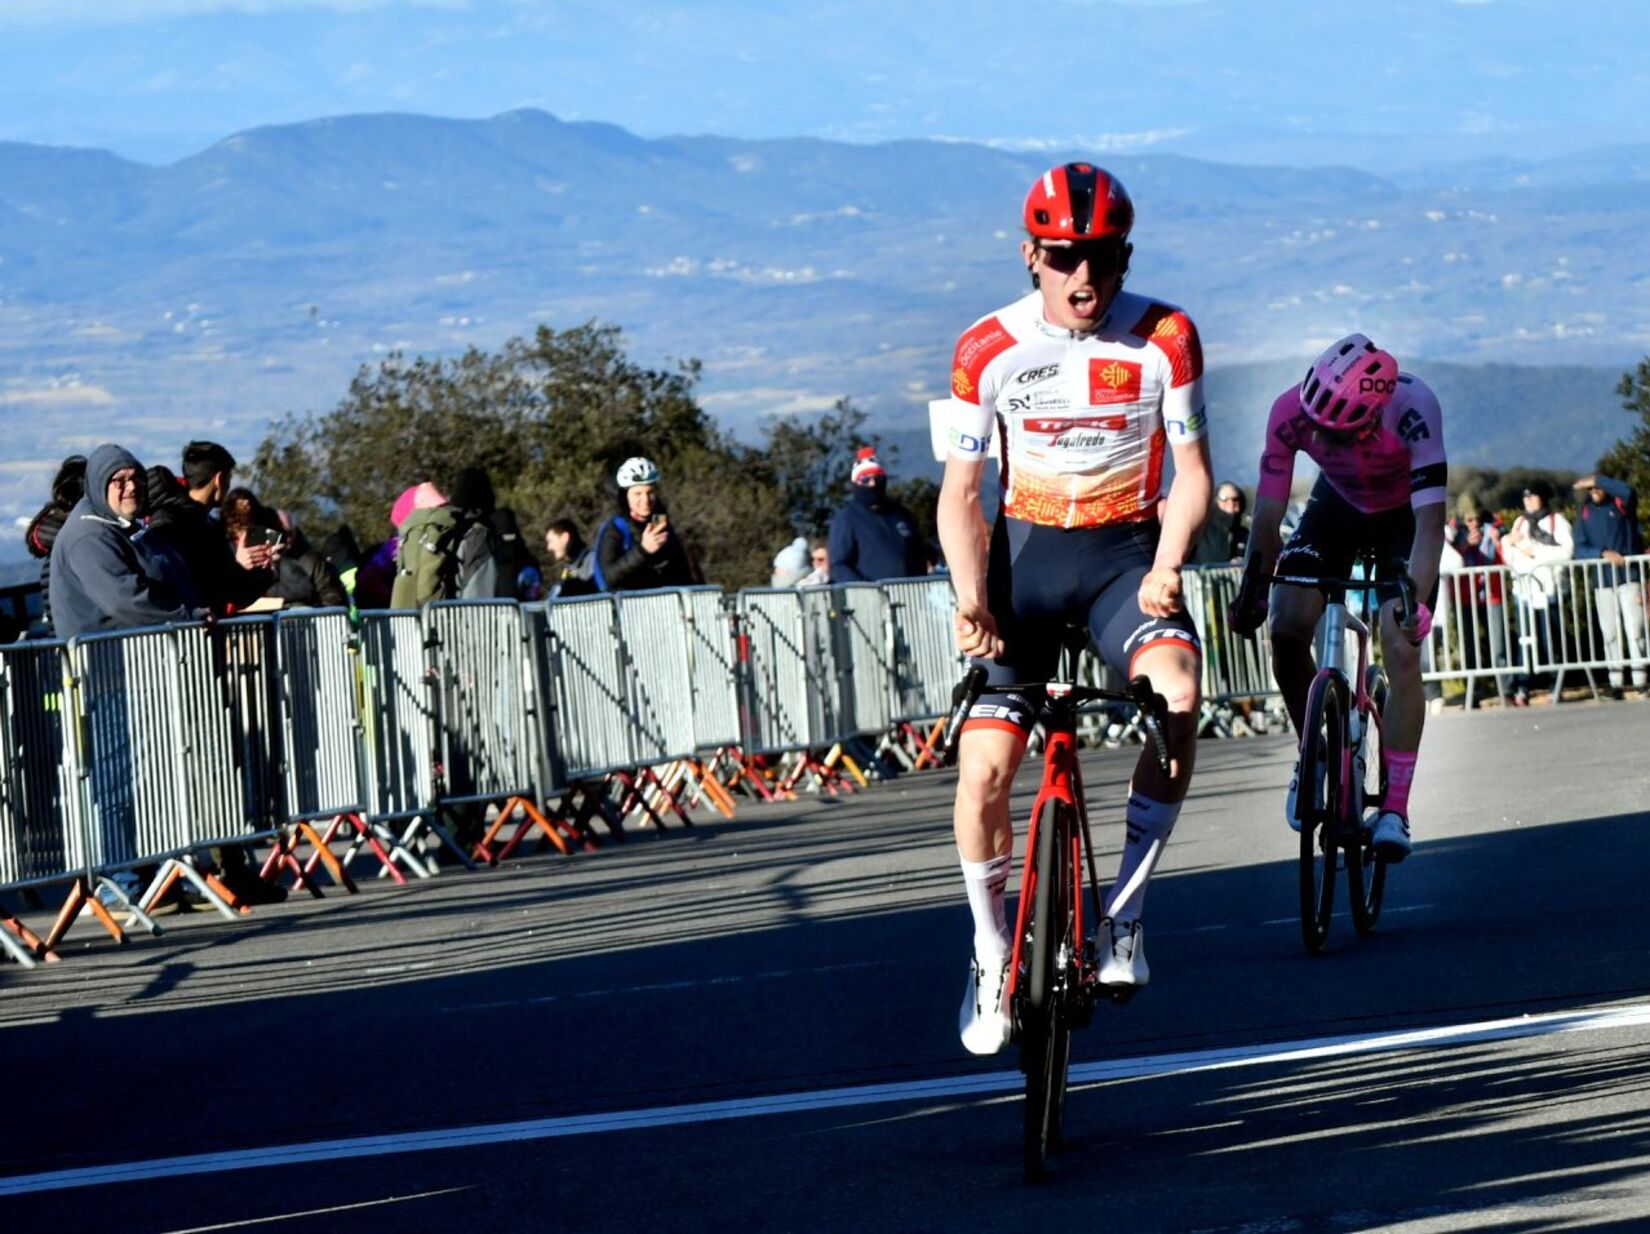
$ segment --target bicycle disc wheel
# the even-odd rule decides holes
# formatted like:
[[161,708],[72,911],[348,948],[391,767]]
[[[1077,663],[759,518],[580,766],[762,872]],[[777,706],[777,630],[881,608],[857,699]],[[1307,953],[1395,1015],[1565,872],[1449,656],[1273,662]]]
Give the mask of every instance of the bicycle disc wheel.
[[[1386,860],[1377,853],[1363,824],[1364,820],[1359,817],[1355,859],[1348,860],[1348,880],[1353,922],[1359,934],[1367,936],[1373,933],[1381,912],[1387,868]],[[1365,802],[1377,806],[1384,798],[1386,788],[1384,740],[1375,716],[1383,712],[1388,691],[1387,676],[1379,666],[1370,665],[1366,674],[1366,688],[1372,700],[1373,713],[1365,727],[1362,751],[1364,778],[1358,796]]]
[[1341,773],[1345,740],[1343,694],[1335,677],[1317,682],[1309,698],[1302,745],[1300,778],[1301,814],[1299,874],[1300,917],[1303,943],[1310,954],[1320,954],[1328,937],[1333,910],[1337,864],[1336,821],[1341,812],[1343,786]]
[[1059,1145],[1069,1060],[1070,1019],[1063,1004],[1061,957],[1072,923],[1070,850],[1071,814],[1062,803],[1050,801],[1039,816],[1032,913],[1026,965],[1026,994],[1022,1017],[1022,1065],[1026,1075],[1024,1122],[1024,1163],[1027,1180],[1035,1181],[1044,1175],[1049,1154]]

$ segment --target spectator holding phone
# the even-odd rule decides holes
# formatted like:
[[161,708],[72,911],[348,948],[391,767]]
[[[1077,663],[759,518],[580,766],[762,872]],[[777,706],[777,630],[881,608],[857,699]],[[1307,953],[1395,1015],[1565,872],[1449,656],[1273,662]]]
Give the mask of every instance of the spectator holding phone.
[[272,585],[274,556],[268,544],[253,544],[237,549],[230,548],[216,519],[230,487],[236,461],[226,448],[215,442],[194,441],[183,449],[181,477],[163,471],[148,476],[148,537],[177,557],[186,571],[189,587],[202,605],[219,617],[254,602]]
[[234,488],[226,495],[223,511],[224,530],[235,550],[260,546],[272,553],[274,577],[262,598],[279,602],[284,607],[347,607],[350,599],[335,569],[324,556],[313,547],[296,527],[288,525],[279,512],[264,505],[247,488]]
[[660,472],[656,464],[646,457],[631,457],[620,466],[615,477],[621,510],[601,525],[596,536],[596,562],[595,579],[599,588],[605,591],[643,590],[690,585],[698,581],[684,548],[665,511],[659,493]]

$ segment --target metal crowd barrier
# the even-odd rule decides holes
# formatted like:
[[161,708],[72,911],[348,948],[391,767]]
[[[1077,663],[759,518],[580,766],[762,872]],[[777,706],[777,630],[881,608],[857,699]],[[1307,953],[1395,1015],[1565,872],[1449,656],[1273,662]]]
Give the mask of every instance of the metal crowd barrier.
[[437,792],[442,803],[480,802],[536,795],[538,766],[535,752],[544,716],[539,714],[527,652],[527,628],[520,605],[508,600],[455,600],[434,602],[424,609],[426,643],[437,693],[439,761],[444,776]]
[[963,660],[956,649],[954,623],[955,602],[948,577],[921,578],[880,583],[890,610],[890,657],[894,665],[893,723],[933,720],[949,712],[951,689],[962,673]]
[[657,764],[691,756],[697,749],[692,715],[693,683],[690,668],[690,636],[681,594],[673,591],[622,593],[616,599],[618,634],[624,660],[623,679],[629,687],[628,713],[632,722],[631,747],[633,764]]
[[[810,635],[802,593],[793,589],[746,589],[738,594],[745,673],[744,729],[742,745],[748,755],[770,755],[812,748],[822,743],[814,730],[816,716],[810,691],[818,688],[818,680],[810,681]],[[818,670],[817,648],[813,657],[813,672]]]
[[256,616],[223,621],[211,628],[195,625],[176,627],[180,744],[187,753],[181,771],[190,834],[195,847],[252,839],[271,833],[285,821],[279,762],[279,724],[275,709],[275,654],[272,618]]
[[87,636],[69,642],[68,656],[75,689],[69,752],[79,791],[75,800],[82,826],[70,830],[70,866],[101,872],[112,871],[187,852],[191,843],[179,768],[181,723],[176,647],[178,632],[168,626]]
[[361,652],[361,684],[369,819],[389,822],[418,819],[432,809],[435,800],[436,722],[433,683],[425,659],[422,616],[415,610],[361,612],[358,635]]
[[633,766],[631,725],[625,711],[628,702],[614,597],[608,594],[550,601],[542,607],[546,638],[541,642],[546,657],[544,678],[553,692],[555,747],[560,780],[566,784],[598,778],[608,773]]
[[0,891],[59,880],[69,872],[69,811],[64,778],[63,643],[56,641],[7,645],[0,649],[0,770]]
[[367,806],[361,756],[362,748],[356,655],[347,609],[285,611],[274,619],[280,688],[287,819],[293,821],[366,813]]
[[700,587],[680,591],[688,630],[688,654],[695,753],[713,752],[740,744],[739,665],[738,645],[733,612],[725,595],[718,588]]
[[857,735],[880,733],[892,724],[895,671],[890,631],[891,611],[887,594],[875,584],[845,584],[829,588],[834,608],[835,651],[840,687],[840,710],[844,734]]
[[1628,557],[1620,567],[1600,559],[1539,565],[1529,570],[1511,569],[1505,591],[1514,611],[1518,656],[1514,666],[1524,671],[1517,685],[1528,686],[1530,676],[1551,675],[1555,698],[1569,672],[1580,672],[1596,690],[1596,673],[1605,672],[1609,684],[1644,686],[1650,671],[1645,618],[1650,556]]
[[[0,825],[0,893],[63,881],[70,874],[69,843],[71,812],[64,774],[65,756],[63,643],[42,641],[0,647]],[[0,906],[0,952],[32,968],[40,941]]]

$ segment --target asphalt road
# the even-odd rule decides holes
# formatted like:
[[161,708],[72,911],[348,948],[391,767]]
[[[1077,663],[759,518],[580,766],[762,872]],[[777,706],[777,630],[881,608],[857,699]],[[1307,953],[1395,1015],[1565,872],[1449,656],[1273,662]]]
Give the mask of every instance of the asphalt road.
[[[1323,958],[1304,956],[1295,919],[1294,839],[1279,817],[1292,747],[1280,736],[1202,744],[1198,777],[1147,908],[1153,986],[1125,1008],[1104,1008],[1076,1041],[1068,1144],[1054,1178],[1034,1188],[1021,1182],[1016,1058],[970,1059],[954,1039],[970,932],[949,835],[950,774],[913,776],[848,798],[742,808],[739,818],[576,857],[533,856],[508,868],[277,906],[235,925],[206,914],[162,918],[168,934],[117,949],[84,923],[71,935],[63,963],[29,972],[0,967],[0,1068],[7,1094],[0,1146],[0,1224],[9,1234],[114,1227],[125,1233],[203,1230],[972,1230],[1021,1221],[1140,1231],[1639,1230],[1650,1220],[1650,941],[1642,893],[1650,864],[1650,704],[1628,702],[1439,716],[1430,721],[1413,800],[1417,854],[1393,874],[1379,934],[1360,940],[1342,915]],[[1105,750],[1084,756],[1104,870],[1114,865],[1122,828],[1115,821],[1133,755]]]

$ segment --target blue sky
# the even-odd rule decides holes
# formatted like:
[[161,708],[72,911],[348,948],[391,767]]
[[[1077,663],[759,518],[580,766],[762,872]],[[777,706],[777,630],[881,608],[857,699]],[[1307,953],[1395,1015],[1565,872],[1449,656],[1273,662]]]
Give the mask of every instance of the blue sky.
[[1364,166],[1513,154],[1557,155],[1578,146],[1650,140],[1650,6],[1635,0],[1377,0],[1361,5],[1308,0],[1033,0],[1015,7],[982,0],[815,0],[811,3],[486,0],[4,0],[0,5],[0,140],[100,146],[146,161],[176,160],[246,127],[346,113],[394,110],[474,118],[534,106],[566,119],[605,119],[647,136],[688,132],[750,137],[815,136],[860,141],[923,137],[1112,150],[1162,150],[1251,161],[1340,162]]

